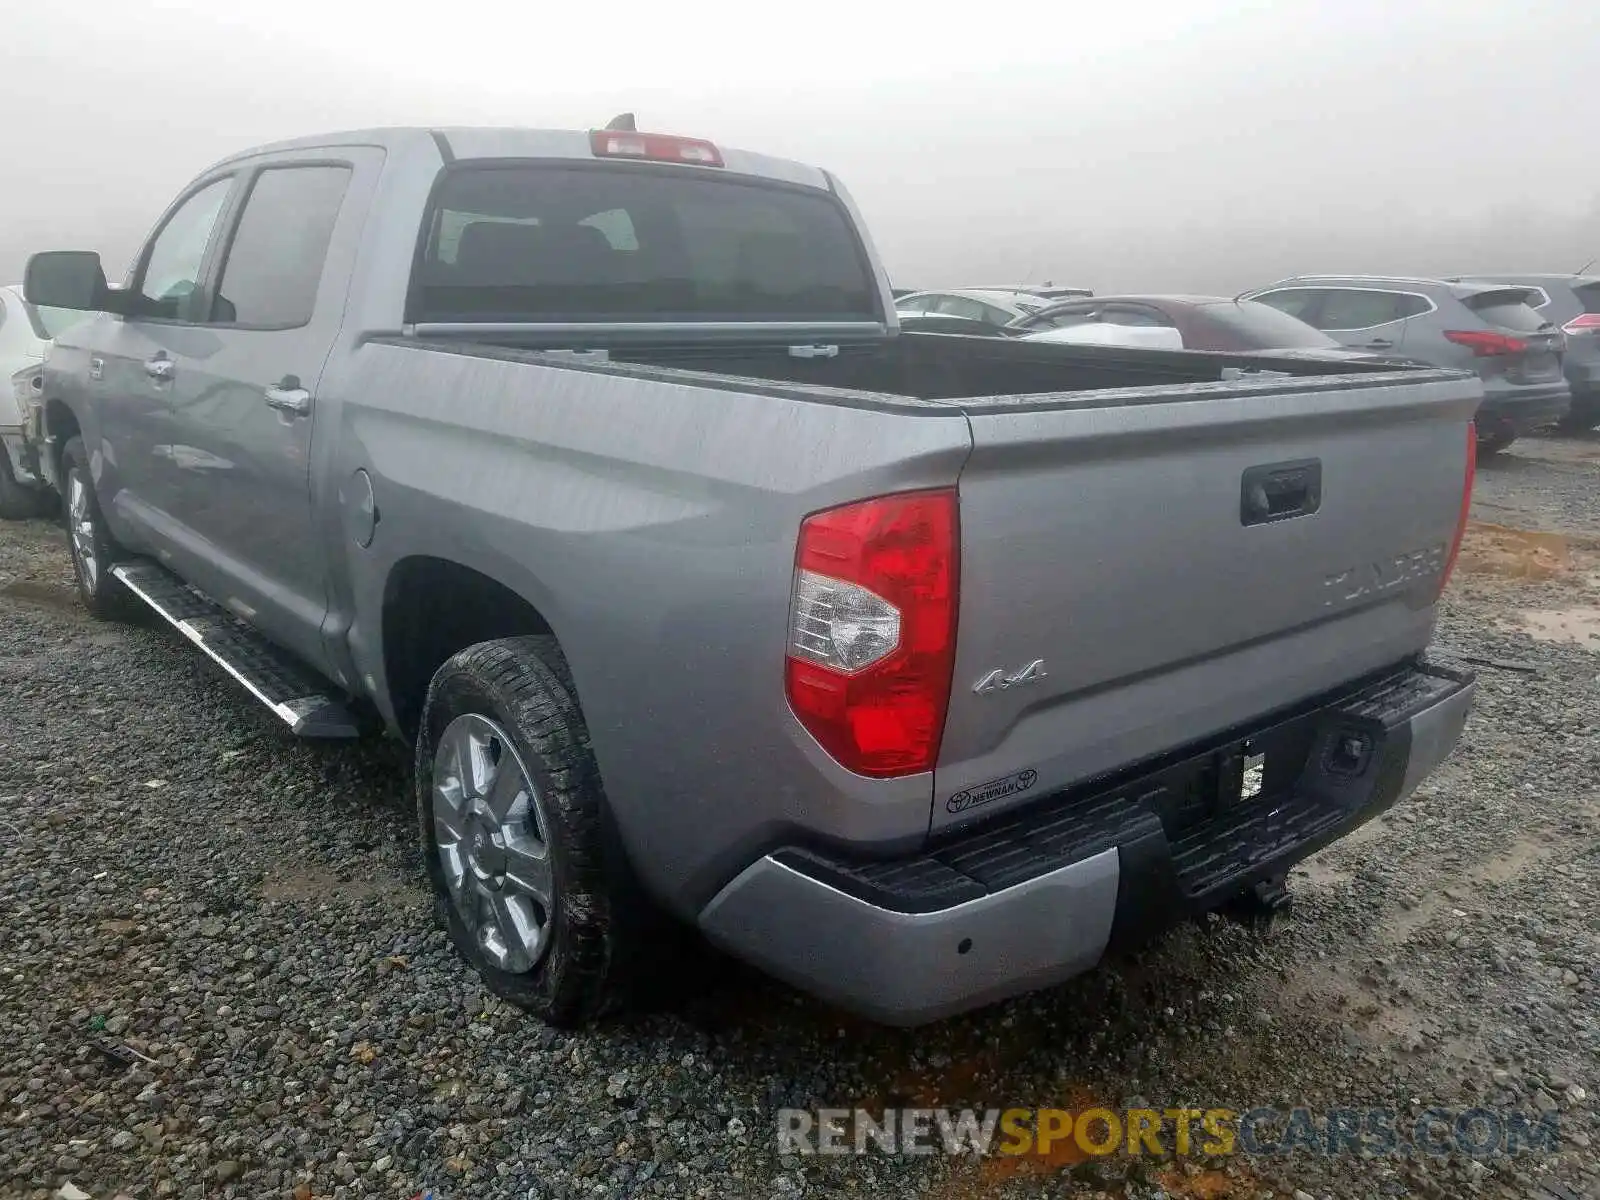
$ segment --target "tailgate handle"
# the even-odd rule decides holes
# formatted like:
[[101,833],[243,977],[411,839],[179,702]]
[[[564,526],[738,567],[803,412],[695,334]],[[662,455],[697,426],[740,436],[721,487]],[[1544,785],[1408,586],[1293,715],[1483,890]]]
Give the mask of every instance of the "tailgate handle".
[[1321,461],[1316,459],[1253,466],[1243,473],[1241,484],[1241,523],[1246,526],[1269,523],[1312,514],[1319,510],[1321,499]]

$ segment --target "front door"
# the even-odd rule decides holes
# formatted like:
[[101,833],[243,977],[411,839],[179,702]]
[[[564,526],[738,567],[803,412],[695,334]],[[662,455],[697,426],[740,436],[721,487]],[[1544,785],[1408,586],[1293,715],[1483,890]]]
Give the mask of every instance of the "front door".
[[236,177],[224,175],[198,184],[170,210],[140,257],[126,317],[100,316],[74,332],[74,340],[87,352],[87,405],[96,427],[86,446],[93,460],[100,499],[114,530],[126,543],[152,549],[164,558],[178,503],[172,457],[173,339],[181,337],[203,303],[201,280]]
[[211,280],[208,320],[173,338],[173,456],[184,547],[182,573],[300,657],[318,667],[326,665],[320,630],[327,608],[326,556],[314,530],[310,464],[317,383],[341,323],[347,275],[326,268],[353,172],[349,163],[268,164],[250,175]]

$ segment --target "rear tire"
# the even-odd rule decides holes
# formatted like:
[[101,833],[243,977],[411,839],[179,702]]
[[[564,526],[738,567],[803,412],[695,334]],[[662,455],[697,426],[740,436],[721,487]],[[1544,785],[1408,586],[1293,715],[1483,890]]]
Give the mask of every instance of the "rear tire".
[[492,992],[558,1027],[579,1027],[622,1005],[634,991],[637,937],[652,918],[652,907],[637,890],[614,838],[608,835],[603,788],[564,657],[553,636],[528,636],[480,643],[457,653],[438,670],[429,687],[417,740],[415,780],[422,846],[435,896],[435,918]]
[[64,495],[63,515],[78,593],[85,607],[93,617],[104,620],[130,620],[138,609],[134,598],[111,572],[111,567],[128,556],[106,526],[95,491],[87,452],[81,437],[74,436],[63,447],[61,481]]
[[0,446],[0,519],[11,520],[21,520],[44,515],[48,512],[48,494],[23,485],[17,481],[9,454],[4,448]]

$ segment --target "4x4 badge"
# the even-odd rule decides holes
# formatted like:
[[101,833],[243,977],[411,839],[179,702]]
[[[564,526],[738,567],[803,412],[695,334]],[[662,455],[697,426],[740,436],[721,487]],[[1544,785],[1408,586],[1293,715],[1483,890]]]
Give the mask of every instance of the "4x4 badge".
[[971,690],[978,695],[985,695],[1023,685],[1035,683],[1046,677],[1043,659],[1036,659],[1014,672],[1008,673],[998,668],[991,671],[978,680]]

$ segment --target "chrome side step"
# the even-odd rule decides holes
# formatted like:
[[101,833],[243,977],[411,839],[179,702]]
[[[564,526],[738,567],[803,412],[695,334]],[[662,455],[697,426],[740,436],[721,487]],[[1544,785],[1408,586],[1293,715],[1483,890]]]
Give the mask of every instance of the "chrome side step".
[[143,601],[285,723],[296,736],[327,739],[356,738],[362,733],[359,723],[328,685],[222,607],[151,560],[135,560],[114,565],[111,572],[135,596]]

